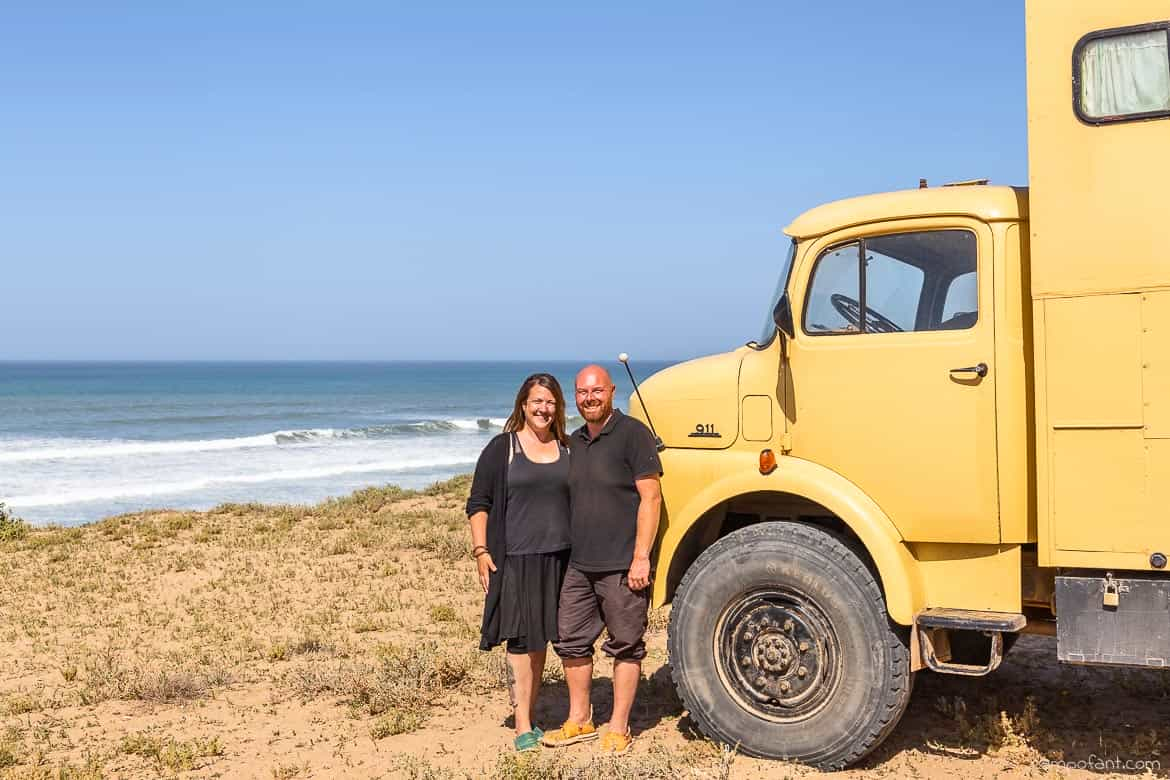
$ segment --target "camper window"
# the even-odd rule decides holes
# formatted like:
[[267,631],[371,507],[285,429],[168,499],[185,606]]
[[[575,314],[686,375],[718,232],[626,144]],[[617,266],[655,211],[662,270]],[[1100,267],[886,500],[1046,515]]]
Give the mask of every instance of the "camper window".
[[1166,23],[1092,33],[1078,43],[1074,57],[1074,84],[1076,113],[1083,121],[1093,124],[1170,116],[1170,58]]

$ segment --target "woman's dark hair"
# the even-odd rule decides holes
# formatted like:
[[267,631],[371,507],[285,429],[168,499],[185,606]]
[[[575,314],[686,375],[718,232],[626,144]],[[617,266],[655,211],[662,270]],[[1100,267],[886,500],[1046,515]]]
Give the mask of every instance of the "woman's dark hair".
[[554,398],[556,407],[551,426],[554,437],[562,444],[567,444],[567,440],[564,396],[558,381],[550,374],[541,372],[533,374],[526,378],[520,387],[515,400],[514,407],[504,426],[504,432],[513,432],[521,430],[525,425],[524,405],[532,388],[538,385],[550,391]]

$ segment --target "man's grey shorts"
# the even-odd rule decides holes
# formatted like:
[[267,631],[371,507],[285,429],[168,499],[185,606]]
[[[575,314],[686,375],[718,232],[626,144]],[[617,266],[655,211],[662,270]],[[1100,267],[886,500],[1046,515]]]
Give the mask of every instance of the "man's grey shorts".
[[558,620],[559,641],[554,643],[554,650],[560,658],[592,658],[595,643],[604,628],[608,630],[609,637],[602,647],[603,652],[618,660],[641,660],[646,654],[644,639],[650,595],[648,588],[636,592],[628,588],[626,571],[604,572],[584,572],[569,564],[560,593]]

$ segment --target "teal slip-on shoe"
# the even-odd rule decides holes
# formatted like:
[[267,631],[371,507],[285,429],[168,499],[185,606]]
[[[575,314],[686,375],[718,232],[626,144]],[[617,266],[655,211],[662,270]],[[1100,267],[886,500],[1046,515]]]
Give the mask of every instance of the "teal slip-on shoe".
[[517,752],[524,752],[539,749],[540,745],[540,740],[543,733],[535,728],[514,738],[514,747]]

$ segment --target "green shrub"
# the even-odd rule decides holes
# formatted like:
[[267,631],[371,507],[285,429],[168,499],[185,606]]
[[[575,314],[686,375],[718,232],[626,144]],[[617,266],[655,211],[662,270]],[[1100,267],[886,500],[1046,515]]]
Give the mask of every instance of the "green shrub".
[[29,526],[24,521],[17,517],[13,516],[8,508],[4,503],[0,502],[0,542],[18,540],[23,538],[28,534]]

